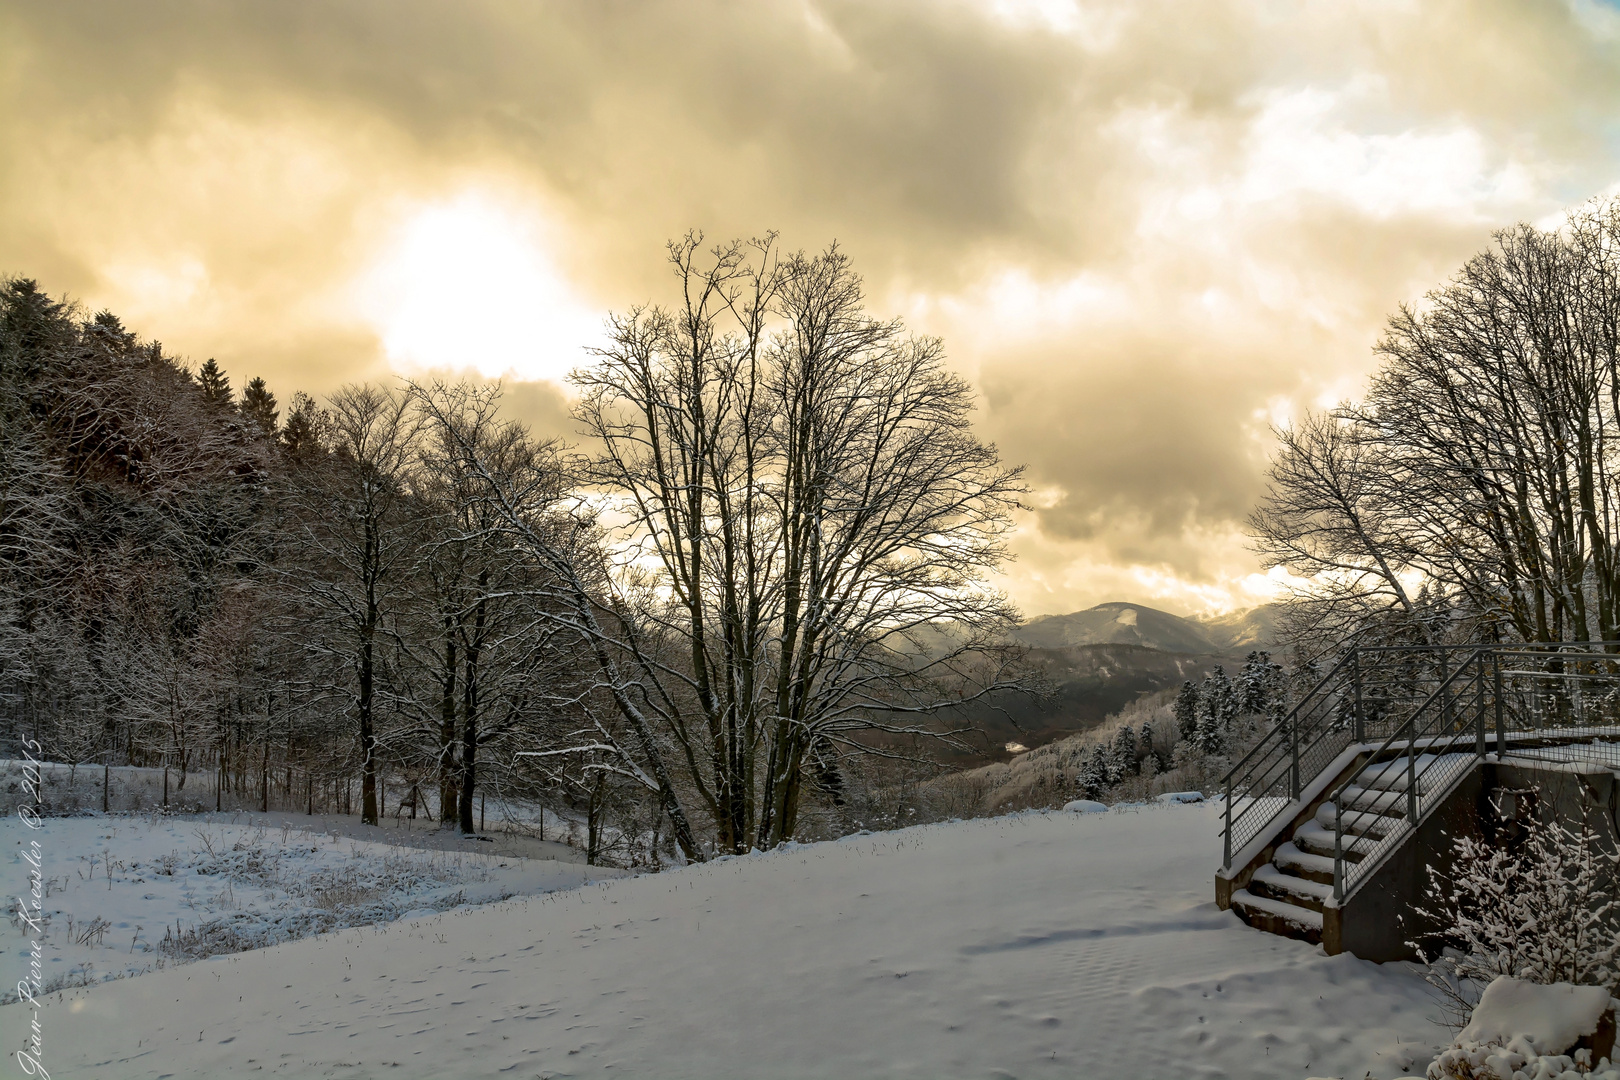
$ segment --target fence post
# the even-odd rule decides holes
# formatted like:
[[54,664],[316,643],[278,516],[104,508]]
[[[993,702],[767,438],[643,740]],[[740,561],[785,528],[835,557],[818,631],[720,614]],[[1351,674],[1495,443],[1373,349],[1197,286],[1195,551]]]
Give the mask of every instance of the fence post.
[[1359,647],[1352,652],[1352,673],[1354,693],[1354,736],[1357,743],[1365,742],[1365,726],[1363,706],[1363,693],[1362,680],[1359,663]]
[[1476,758],[1483,760],[1485,755],[1485,675],[1484,652],[1475,653],[1474,661],[1479,665],[1476,677],[1476,716],[1475,720],[1476,738]]
[[1495,752],[1500,762],[1505,750],[1505,717],[1503,695],[1503,685],[1500,653],[1493,650],[1494,672],[1495,720],[1496,735],[1495,742]]

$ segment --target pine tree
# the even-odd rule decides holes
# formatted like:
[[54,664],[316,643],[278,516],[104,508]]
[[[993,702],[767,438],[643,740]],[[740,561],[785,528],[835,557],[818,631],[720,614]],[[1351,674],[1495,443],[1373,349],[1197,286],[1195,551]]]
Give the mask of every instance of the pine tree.
[[1217,665],[1205,679],[1198,693],[1200,726],[1207,715],[1223,734],[1230,729],[1232,721],[1238,713],[1238,697],[1230,678],[1226,675],[1222,666]]
[[1198,725],[1200,698],[1199,688],[1189,679],[1184,682],[1173,707],[1173,711],[1177,726],[1183,739],[1191,739]]
[[1127,724],[1119,729],[1113,741],[1112,756],[1120,778],[1136,775],[1138,771],[1136,735],[1131,725]]
[[1107,776],[1108,769],[1106,752],[1101,745],[1096,745],[1080,767],[1076,781],[1079,792],[1084,796],[1094,798],[1102,793],[1108,787]]
[[1219,711],[1215,707],[1201,708],[1198,721],[1198,725],[1193,737],[1193,743],[1202,754],[1212,756],[1224,754],[1226,747],[1226,727],[1222,724]]
[[228,407],[232,405],[233,396],[228,378],[214,359],[210,358],[198,371],[195,378],[207,401],[216,407]]
[[1143,775],[1149,775],[1163,770],[1163,763],[1160,759],[1159,751],[1155,745],[1157,732],[1153,723],[1149,721],[1144,723],[1139,738],[1139,746],[1142,753],[1141,768]]
[[269,390],[262,377],[255,377],[246,386],[239,407],[243,416],[254,423],[266,438],[274,438],[277,432],[279,416],[276,398]]
[[1271,714],[1281,695],[1283,674],[1281,666],[1272,662],[1268,652],[1258,651],[1249,653],[1238,680],[1239,713],[1248,715],[1263,716]]
[[307,458],[318,449],[324,426],[324,419],[313,399],[303,392],[297,392],[294,396],[285,425],[280,434],[280,441],[291,457],[297,459]]

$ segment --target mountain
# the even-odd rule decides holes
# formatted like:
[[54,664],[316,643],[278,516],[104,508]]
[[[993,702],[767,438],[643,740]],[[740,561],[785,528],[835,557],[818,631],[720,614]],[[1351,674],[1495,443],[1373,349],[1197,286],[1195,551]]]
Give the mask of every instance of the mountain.
[[1070,614],[1039,617],[1021,625],[1011,634],[1016,640],[1036,648],[1057,649],[1083,645],[1108,644],[1140,645],[1166,652],[1202,654],[1241,653],[1268,646],[1275,632],[1276,605],[1266,605],[1246,611],[1201,619],[1184,618],[1139,604],[1112,602]]
[[1279,605],[1267,604],[1249,610],[1193,620],[1214,645],[1223,650],[1241,652],[1273,646],[1276,640]]
[[[1112,602],[1070,614],[1038,617],[1018,627],[1009,636],[1030,647],[1029,663],[1044,675],[1053,693],[1042,699],[1007,692],[942,718],[946,727],[968,724],[980,730],[977,753],[945,755],[954,763],[966,765],[1007,759],[1009,743],[1032,748],[1091,727],[1144,695],[1201,679],[1218,664],[1235,676],[1248,652],[1266,648],[1274,637],[1276,605],[1204,619],[1185,618],[1139,604]],[[920,644],[941,651],[958,638],[946,628]]]
[[1016,640],[1036,648],[1057,649],[1083,645],[1112,644],[1136,645],[1173,653],[1211,653],[1224,651],[1197,622],[1141,605],[1112,602],[1070,614],[1038,617],[1020,626],[1012,635]]
[[1032,748],[1099,725],[1103,720],[1144,695],[1202,678],[1218,664],[1235,673],[1238,661],[1226,654],[1175,652],[1141,645],[1102,643],[1050,648],[1032,647],[1029,660],[1049,678],[1054,693],[1043,699],[1008,692],[949,715],[946,727],[967,722],[983,733],[977,740],[983,747],[978,754],[946,756],[956,763],[967,765],[1006,759],[1011,755],[1005,744],[1013,743]]

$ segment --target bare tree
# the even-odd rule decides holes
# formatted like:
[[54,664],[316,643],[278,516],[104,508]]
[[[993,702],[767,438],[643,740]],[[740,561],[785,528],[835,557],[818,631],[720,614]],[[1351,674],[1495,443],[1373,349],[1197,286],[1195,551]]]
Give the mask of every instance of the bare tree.
[[1380,602],[1402,611],[1413,625],[1413,601],[1398,588],[1403,573],[1462,614],[1461,632],[1532,641],[1620,639],[1620,507],[1615,501],[1620,423],[1620,201],[1584,206],[1554,232],[1523,225],[1497,233],[1495,247],[1472,258],[1448,284],[1392,317],[1378,350],[1383,362],[1362,402],[1326,418],[1308,418],[1283,437],[1268,497],[1251,523],[1264,559],[1312,578],[1308,601],[1350,625],[1363,624]]
[[402,601],[403,582],[417,538],[416,519],[410,498],[416,461],[415,441],[419,425],[408,395],[373,386],[346,386],[331,396],[328,414],[330,452],[306,469],[301,486],[303,536],[322,570],[306,578],[310,595],[323,612],[330,636],[321,635],[312,645],[347,657],[352,666],[352,695],[360,761],[363,822],[378,823],[376,735],[379,659],[386,621]]
[[1268,492],[1248,522],[1264,567],[1283,566],[1308,583],[1293,595],[1292,633],[1343,641],[1377,624],[1381,615],[1394,608],[1423,640],[1427,635],[1401,575],[1411,569],[1410,554],[1386,495],[1388,463],[1381,458],[1379,444],[1356,418],[1337,413],[1306,414],[1292,427],[1275,431],[1280,446],[1272,459]]
[[1004,556],[1001,540],[1022,490],[1019,470],[1005,467],[969,430],[970,390],[944,368],[941,345],[864,315],[859,283],[841,252],[779,260],[772,238],[703,252],[699,236],[670,246],[682,300],[674,310],[640,309],[611,322],[613,344],[574,377],[583,392],[577,414],[596,447],[581,476],[614,523],[599,541],[606,565],[599,577],[580,562],[595,518],[576,505],[568,544],[535,535],[536,513],[557,510],[558,491],[539,504],[460,435],[471,468],[483,475],[507,522],[549,566],[567,599],[567,619],[596,654],[603,685],[633,737],[626,741],[598,718],[595,738],[561,750],[610,756],[656,792],[689,859],[697,854],[681,790],[705,810],[721,851],[773,845],[793,835],[808,779],[836,792],[838,754],[877,750],[863,734],[939,735],[924,717],[1006,686],[1000,637],[1016,615],[984,579]]

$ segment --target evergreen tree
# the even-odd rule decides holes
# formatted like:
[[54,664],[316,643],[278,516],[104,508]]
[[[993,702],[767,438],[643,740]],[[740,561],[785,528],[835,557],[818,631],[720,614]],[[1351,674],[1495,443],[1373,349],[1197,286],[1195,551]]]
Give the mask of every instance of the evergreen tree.
[[1222,724],[1219,710],[1213,707],[1200,709],[1197,729],[1193,738],[1193,743],[1202,754],[1214,756],[1224,754],[1226,747],[1226,727]]
[[1160,759],[1159,752],[1155,745],[1157,732],[1153,723],[1149,721],[1144,723],[1139,738],[1139,745],[1142,755],[1140,767],[1144,775],[1152,775],[1149,771],[1150,763],[1153,773],[1163,771],[1163,763]]
[[1238,696],[1230,678],[1226,675],[1222,666],[1217,665],[1205,679],[1198,692],[1199,722],[1201,727],[1207,716],[1223,733],[1229,730],[1238,712]]
[[1100,745],[1096,745],[1081,766],[1077,776],[1077,788],[1082,795],[1093,798],[1101,794],[1108,786],[1107,777],[1108,767],[1106,750]]
[[203,392],[205,399],[212,405],[219,407],[230,407],[234,401],[228,377],[211,357],[199,370],[195,376],[197,384]]
[[1174,716],[1180,733],[1183,739],[1191,739],[1198,726],[1200,698],[1199,688],[1189,679],[1184,682],[1173,707]]
[[1121,778],[1136,775],[1138,771],[1136,735],[1131,725],[1127,724],[1118,729],[1112,747],[1112,756]]
[[282,445],[294,460],[308,460],[318,451],[324,427],[324,420],[318,407],[312,398],[302,392],[296,392],[285,425],[280,434]]
[[277,432],[279,416],[276,398],[268,388],[262,377],[255,377],[246,385],[239,408],[244,417],[254,423],[266,438],[274,438]]

